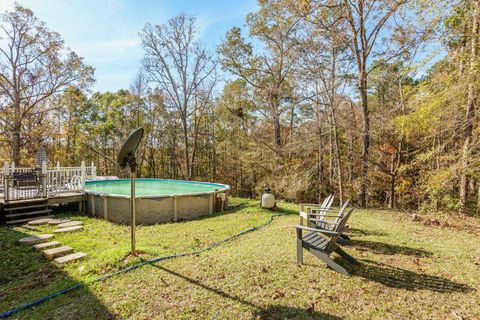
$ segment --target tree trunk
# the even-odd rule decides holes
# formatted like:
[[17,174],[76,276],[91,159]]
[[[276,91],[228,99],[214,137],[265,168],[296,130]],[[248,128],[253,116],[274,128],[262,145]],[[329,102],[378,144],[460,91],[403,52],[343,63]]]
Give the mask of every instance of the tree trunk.
[[363,127],[362,138],[363,146],[361,158],[361,180],[359,197],[360,199],[360,204],[362,208],[367,208],[367,195],[368,173],[368,166],[369,144],[369,116],[367,96],[367,78],[366,71],[364,67],[360,74],[359,83],[359,88],[361,101],[363,121]]
[[394,209],[395,205],[395,190],[396,176],[395,174],[391,174],[390,177],[390,194],[388,206],[390,209]]
[[479,214],[480,212],[480,182],[476,184],[478,185],[477,192],[477,202],[476,213]]
[[273,118],[274,132],[274,137],[275,143],[277,146],[281,146],[282,145],[281,134],[280,118],[279,118],[278,114],[275,113]]
[[320,204],[322,202],[323,194],[323,182],[324,178],[323,171],[324,171],[323,164],[323,141],[322,137],[321,120],[320,116],[317,114],[318,137],[318,182],[317,180],[318,186],[318,200]]
[[476,0],[475,3],[475,7],[473,15],[471,42],[470,64],[468,73],[468,92],[466,114],[466,122],[463,135],[464,139],[461,162],[460,192],[460,211],[465,214],[467,210],[468,192],[468,176],[467,172],[469,164],[469,158],[471,146],[472,132],[473,131],[474,111],[476,101],[475,86],[476,79],[474,79],[474,65],[476,62],[478,39],[478,16],[480,12],[480,1]]
[[333,135],[332,137],[333,128],[332,121],[330,121],[329,143],[329,168],[328,175],[329,173],[328,180],[329,194],[333,193],[333,177],[334,173],[333,154]]
[[20,166],[21,164],[21,156],[20,152],[21,148],[21,119],[20,102],[15,102],[14,105],[14,122],[12,136],[12,159],[16,166]]

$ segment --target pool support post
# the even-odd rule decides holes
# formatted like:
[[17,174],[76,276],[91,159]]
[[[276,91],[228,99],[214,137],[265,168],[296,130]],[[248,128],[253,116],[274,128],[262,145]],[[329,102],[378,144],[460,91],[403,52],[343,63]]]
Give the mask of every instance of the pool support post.
[[135,196],[135,170],[131,170],[131,195],[130,199],[131,217],[131,253],[134,254],[135,252],[135,233],[136,217]]

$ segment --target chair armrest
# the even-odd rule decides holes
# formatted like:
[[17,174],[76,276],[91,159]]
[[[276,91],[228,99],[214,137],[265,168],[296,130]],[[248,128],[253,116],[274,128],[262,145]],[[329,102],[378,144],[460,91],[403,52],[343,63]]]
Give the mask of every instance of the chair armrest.
[[330,235],[335,235],[340,234],[337,232],[320,229],[313,228],[305,226],[299,225],[295,225],[295,228],[309,231],[313,232],[317,232]]
[[342,216],[336,215],[331,215],[320,213],[309,213],[302,211],[300,211],[299,215],[306,219],[307,219],[308,216],[316,216],[333,217],[340,217]]
[[[306,203],[300,203],[297,205],[301,206],[314,207],[322,207],[322,204],[318,204]],[[339,210],[339,207],[333,206],[329,206],[329,208],[338,208]]]
[[319,204],[305,203],[299,203],[299,206],[307,206],[312,207],[312,206],[316,207],[320,207],[323,205]]
[[324,223],[332,225],[338,225],[339,223],[331,221],[318,219],[310,219],[310,221]]
[[315,213],[308,213],[309,216],[319,216],[326,217],[341,218],[344,216],[342,215],[343,216],[339,215],[331,215],[327,214]]
[[337,209],[330,207],[331,208],[319,209],[325,212],[337,212],[337,214],[340,210],[341,209]]

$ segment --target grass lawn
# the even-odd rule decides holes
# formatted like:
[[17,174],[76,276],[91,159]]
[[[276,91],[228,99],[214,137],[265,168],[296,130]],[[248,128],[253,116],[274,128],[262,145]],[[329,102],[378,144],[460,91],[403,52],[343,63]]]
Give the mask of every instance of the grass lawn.
[[[478,227],[448,226],[428,223],[407,213],[355,210],[350,220],[352,244],[343,248],[361,262],[360,266],[350,266],[339,257],[335,259],[352,273],[352,277],[345,277],[329,269],[319,260],[305,251],[303,267],[296,266],[296,249],[294,224],[298,222],[295,205],[280,203],[282,215],[266,227],[235,239],[207,252],[148,265],[132,271],[76,290],[14,315],[14,319],[317,319],[480,319],[480,235]],[[84,232],[56,235],[55,240],[89,254],[85,260],[62,267],[46,260],[29,246],[18,245],[15,241],[26,235],[53,232],[52,226],[0,228],[0,313],[80,282],[92,279],[158,256],[201,249],[228,236],[267,221],[271,213],[257,207],[259,202],[233,198],[232,202],[246,204],[228,213],[194,221],[137,227],[137,247],[143,253],[138,257],[129,257],[129,227],[71,214],[62,216],[84,221]],[[478,226],[480,218],[463,223]]]

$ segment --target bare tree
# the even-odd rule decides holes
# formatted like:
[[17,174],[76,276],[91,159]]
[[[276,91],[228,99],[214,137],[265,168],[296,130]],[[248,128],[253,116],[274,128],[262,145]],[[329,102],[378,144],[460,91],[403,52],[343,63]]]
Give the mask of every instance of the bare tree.
[[[127,128],[130,130],[137,127],[141,126],[145,121],[148,111],[146,100],[147,95],[149,92],[147,75],[143,69],[140,69],[133,79],[129,90],[132,97],[132,102],[129,106],[129,110],[130,120],[133,128]],[[142,171],[142,167],[146,159],[146,149],[144,143],[139,147],[140,159],[139,164],[137,170],[137,176],[141,176]],[[151,125],[146,125],[146,131],[147,139],[151,132]]]
[[206,47],[200,45],[197,40],[197,31],[195,27],[195,17],[185,14],[181,14],[169,20],[166,24],[156,25],[147,24],[140,34],[145,52],[144,67],[150,78],[165,93],[167,105],[171,105],[177,112],[181,120],[184,142],[184,178],[190,180],[192,175],[191,156],[194,155],[195,150],[190,151],[190,120],[192,116],[197,116],[201,110],[202,104],[198,104],[195,99],[202,94],[207,93],[210,98],[215,82],[216,61],[211,53],[207,51]]
[[343,0],[343,5],[346,12],[345,18],[349,25],[350,35],[347,39],[347,44],[353,53],[357,68],[357,85],[360,97],[363,119],[363,132],[362,137],[363,145],[361,161],[361,178],[359,198],[361,206],[365,208],[367,204],[368,164],[369,158],[370,136],[370,129],[369,114],[367,92],[367,79],[369,72],[373,69],[371,64],[369,64],[369,59],[372,54],[379,54],[374,51],[379,35],[389,19],[406,0],[385,0],[381,1],[371,0],[357,0],[355,1]]
[[93,81],[93,68],[85,65],[82,60],[76,53],[65,47],[64,42],[60,34],[49,30],[46,25],[35,17],[32,11],[19,5],[15,5],[14,11],[6,12],[1,15],[0,37],[4,40],[5,45],[0,48],[0,92],[3,96],[4,106],[1,119],[7,132],[11,134],[12,156],[14,162],[20,165],[21,157],[21,148],[24,142],[22,136],[24,120],[39,112],[47,112],[48,108],[38,109],[40,105],[45,103],[47,99],[71,86],[84,87]]
[[274,143],[277,148],[282,146],[281,125],[281,117],[289,109],[282,104],[292,99],[292,75],[296,64],[302,53],[298,40],[301,24],[299,18],[294,16],[287,6],[280,1],[261,1],[261,10],[247,16],[247,23],[250,35],[259,40],[262,46],[259,50],[255,50],[252,44],[245,41],[241,34],[240,28],[235,27],[228,31],[226,38],[219,47],[220,59],[223,68],[246,81],[261,99],[265,106],[258,109],[273,123],[274,135]]

